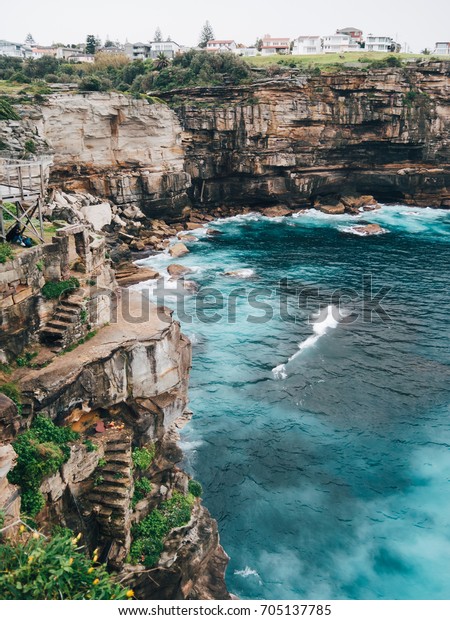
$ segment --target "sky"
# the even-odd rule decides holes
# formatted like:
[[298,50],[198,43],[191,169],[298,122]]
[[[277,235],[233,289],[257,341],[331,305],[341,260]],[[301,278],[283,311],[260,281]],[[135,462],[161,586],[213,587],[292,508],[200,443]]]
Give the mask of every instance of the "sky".
[[136,42],[152,40],[156,27],[160,27],[165,38],[169,36],[180,45],[197,45],[202,24],[207,20],[212,24],[216,38],[234,39],[238,43],[251,45],[264,34],[294,38],[300,35],[323,35],[335,33],[336,29],[350,26],[360,28],[367,34],[392,36],[403,45],[407,44],[411,51],[418,52],[426,47],[433,49],[436,41],[450,41],[450,0],[377,0],[370,2],[362,0],[284,0],[277,2],[273,0],[161,0],[76,0],[64,3],[59,0],[20,0],[20,2],[3,2],[0,20],[0,39],[22,42],[30,31],[38,44],[47,45],[58,42],[67,43],[84,42],[87,34],[98,35],[103,41],[107,36],[113,40]]

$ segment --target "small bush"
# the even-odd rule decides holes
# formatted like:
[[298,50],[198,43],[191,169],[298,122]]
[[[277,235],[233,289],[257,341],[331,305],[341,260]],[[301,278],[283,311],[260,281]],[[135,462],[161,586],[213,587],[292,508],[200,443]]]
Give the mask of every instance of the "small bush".
[[135,489],[134,494],[132,500],[132,507],[134,508],[138,502],[142,500],[149,495],[150,491],[151,493],[152,486],[148,478],[140,478],[135,483]]
[[98,446],[91,441],[91,440],[88,439],[83,442],[86,447],[88,452],[93,452],[98,451]]
[[33,361],[33,359],[37,357],[38,353],[36,352],[26,352],[21,356],[17,357],[16,362],[17,366],[20,367],[32,367],[34,366]]
[[202,486],[198,481],[194,480],[190,480],[188,484],[188,490],[190,494],[197,498],[201,497],[203,492],[203,490]]
[[14,253],[12,247],[7,243],[0,243],[0,262],[1,264],[5,264],[8,260],[10,260],[14,257]]
[[21,406],[22,398],[21,391],[15,383],[11,382],[7,382],[0,385],[0,393],[2,393],[9,398],[19,407]]
[[77,546],[77,540],[69,529],[56,532],[49,540],[39,535],[15,543],[9,542],[0,546],[0,597],[4,600],[86,600],[125,600],[134,594],[115,583],[104,567],[95,566]]
[[31,154],[35,154],[37,149],[36,144],[33,140],[27,140],[24,145],[24,148],[26,152]]
[[58,427],[49,419],[42,416],[38,416],[29,430],[19,435],[12,445],[17,454],[17,461],[13,470],[9,472],[8,479],[11,483],[19,485],[22,491],[22,510],[32,518],[44,507],[44,498],[38,489],[46,476],[56,473],[63,463],[67,461],[70,455],[70,448],[67,443],[77,440],[78,435],[69,428]]
[[9,102],[4,99],[0,99],[0,120],[20,120],[20,116],[16,112]]
[[155,449],[153,445],[149,446],[151,447],[137,448],[133,449],[132,458],[134,467],[143,471],[147,470],[151,464],[155,456]]
[[67,292],[75,290],[80,287],[80,283],[76,277],[72,277],[67,280],[63,280],[58,282],[51,281],[46,283],[43,287],[41,291],[42,295],[48,300],[57,299]]
[[142,521],[134,526],[132,531],[134,539],[131,548],[130,556],[133,563],[141,563],[150,568],[155,565],[158,561],[163,548],[163,541],[170,531],[174,528],[181,527],[189,522],[191,517],[192,506],[195,498],[191,495],[185,496],[179,493],[175,493],[171,499],[163,503],[160,509],[155,509]]

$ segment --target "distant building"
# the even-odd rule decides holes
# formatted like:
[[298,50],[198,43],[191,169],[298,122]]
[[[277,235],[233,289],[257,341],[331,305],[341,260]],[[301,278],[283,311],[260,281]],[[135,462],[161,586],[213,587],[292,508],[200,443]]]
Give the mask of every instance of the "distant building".
[[72,57],[78,54],[82,54],[82,52],[80,48],[74,47],[63,47],[61,46],[56,48],[56,58],[60,59],[61,60],[68,60]]
[[75,63],[94,63],[95,61],[95,56],[93,55],[79,53],[75,53],[67,58],[68,62]]
[[396,43],[392,37],[384,36],[376,36],[369,34],[366,39],[366,51],[371,52],[382,52],[386,53],[393,52],[391,53],[400,52],[401,46],[397,43]]
[[232,52],[237,49],[237,43],[233,40],[211,40],[207,42],[206,52]]
[[290,39],[281,37],[279,38],[273,38],[267,33],[262,40],[262,46],[261,51],[262,55],[285,54],[290,54]]
[[352,27],[346,27],[348,28],[338,29],[335,34],[339,34],[348,36],[354,41],[360,43],[363,41],[363,31],[359,29]]
[[20,58],[32,58],[33,56],[32,48],[29,45],[25,44],[16,43],[4,40],[0,40],[0,56],[4,56]]
[[143,60],[151,58],[151,43],[146,43],[138,42],[136,43],[126,43],[124,49],[126,55],[132,60]]
[[450,42],[437,42],[435,45],[435,49],[433,53],[437,55],[443,55],[441,56],[450,55]]
[[239,47],[233,50],[232,50],[235,55],[243,57],[250,57],[257,56],[259,52],[257,48],[255,47]]
[[301,55],[318,54],[322,53],[322,37],[314,35],[316,36],[299,36],[294,42],[292,53],[296,55]]
[[182,53],[182,49],[180,45],[173,41],[157,42],[156,41],[150,43],[151,48],[150,53],[150,57],[154,59],[158,57],[160,54],[164,54],[168,58],[172,59],[178,54]]
[[323,53],[343,53],[351,51],[356,47],[359,47],[352,40],[348,35],[340,34],[331,35],[323,37]]
[[53,47],[33,46],[32,49],[32,54],[35,59],[45,56],[57,57],[57,48]]

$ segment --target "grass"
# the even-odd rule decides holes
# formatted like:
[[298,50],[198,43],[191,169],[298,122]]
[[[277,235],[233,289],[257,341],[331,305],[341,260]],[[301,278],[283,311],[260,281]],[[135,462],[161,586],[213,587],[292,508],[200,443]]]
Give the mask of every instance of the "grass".
[[[324,67],[337,64],[344,65],[348,63],[358,63],[362,68],[370,64],[366,62],[360,62],[361,59],[366,59],[370,62],[382,60],[392,55],[392,53],[368,52],[359,51],[357,52],[348,52],[341,54],[334,53],[330,54],[304,55],[283,55],[263,56],[249,57],[245,59],[249,64],[259,67],[265,67],[279,63],[280,60],[289,61],[293,61],[297,64],[303,64]],[[431,56],[427,56],[420,54],[403,54],[396,55],[403,61],[418,59],[422,60],[431,58]]]

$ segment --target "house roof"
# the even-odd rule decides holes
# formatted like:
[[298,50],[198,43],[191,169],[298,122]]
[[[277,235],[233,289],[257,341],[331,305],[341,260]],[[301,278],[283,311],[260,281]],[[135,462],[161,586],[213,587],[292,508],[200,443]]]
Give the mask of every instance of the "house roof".
[[230,44],[234,43],[234,40],[210,40],[209,42],[208,40],[208,45],[211,44],[215,43],[216,44]]
[[264,36],[263,41],[285,41],[289,42],[291,38],[287,37],[265,37]]
[[363,31],[361,29],[353,27],[345,27],[347,28],[338,29],[337,31],[338,33],[353,32],[358,32],[362,34]]
[[307,38],[312,39],[321,38],[321,36],[319,35],[301,35],[296,38],[301,39],[305,39]]

